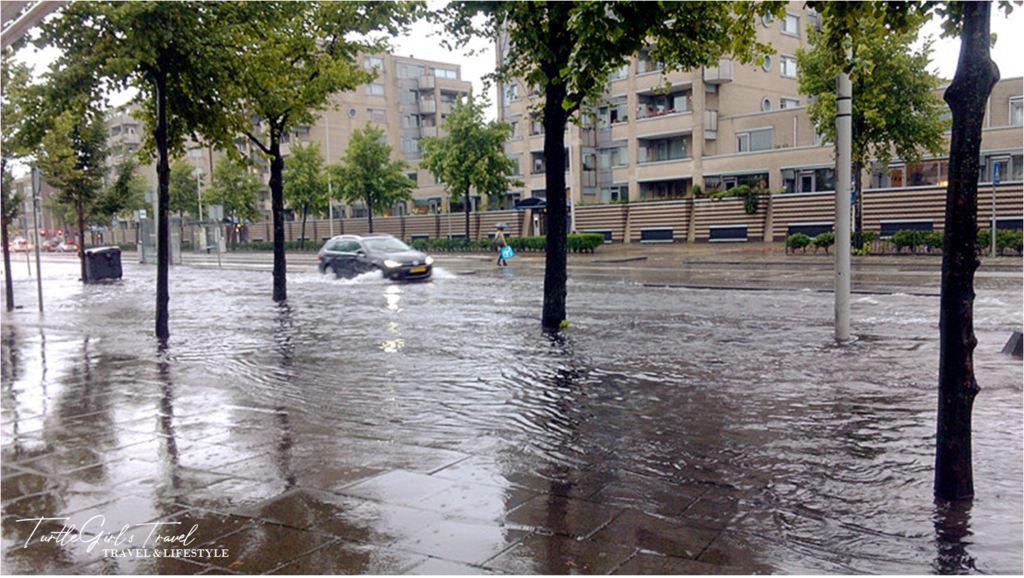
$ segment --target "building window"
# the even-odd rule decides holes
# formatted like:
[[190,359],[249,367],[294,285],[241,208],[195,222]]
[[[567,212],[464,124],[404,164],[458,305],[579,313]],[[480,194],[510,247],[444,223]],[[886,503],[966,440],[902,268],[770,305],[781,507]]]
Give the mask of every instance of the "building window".
[[1022,103],[1024,103],[1024,97],[1019,96],[1010,98],[1010,111],[1009,118],[1011,126],[1022,126],[1024,119],[1022,119]]
[[458,74],[457,70],[453,69],[443,68],[431,68],[432,72],[435,77],[441,78],[454,79],[458,79]]
[[416,78],[422,77],[425,69],[421,66],[402,63],[398,63],[397,68],[398,77],[403,79]]
[[367,111],[368,116],[371,121],[381,123],[387,123],[387,113],[386,109],[378,108],[368,108]]
[[546,165],[543,152],[531,152],[531,174],[542,174],[546,172]]
[[620,67],[614,70],[610,75],[610,80],[613,81],[619,80],[627,78],[628,74],[628,64],[625,64]]
[[400,123],[402,128],[416,128],[420,126],[420,118],[416,115],[402,115],[400,118]]
[[511,127],[510,138],[514,139],[516,138],[520,138],[521,136],[519,132],[519,120],[509,122]]
[[797,78],[797,59],[792,56],[786,56],[781,56],[780,72],[783,77],[792,78]]
[[663,61],[656,61],[652,59],[649,53],[645,51],[646,52],[642,52],[638,60],[638,73],[640,74],[654,72],[664,69],[665,65]]
[[736,152],[738,153],[763,151],[772,149],[772,143],[773,139],[772,128],[767,128],[736,133]]
[[628,148],[624,145],[611,148],[604,148],[599,150],[599,169],[603,170],[607,170],[612,168],[628,166]]
[[364,56],[363,63],[363,68],[369,69],[376,68],[383,72],[384,68],[384,62],[383,58],[374,56]]
[[544,135],[544,128],[543,121],[539,118],[536,117],[531,120],[530,134],[531,136]]
[[797,98],[792,98],[782,97],[780,100],[780,109],[787,109],[796,108],[800,106],[800,100]]
[[786,34],[795,35],[799,35],[800,31],[800,19],[799,15],[788,13],[783,20],[782,27],[782,32]]
[[771,14],[764,14],[762,17],[762,23],[765,28],[769,28],[772,25],[774,18]]
[[689,136],[678,136],[669,138],[641,140],[639,149],[638,162],[643,163],[660,162],[680,160],[687,158]]
[[406,137],[401,137],[401,148],[403,153],[413,155],[420,154],[422,151],[419,139],[417,139]]
[[690,91],[681,91],[668,94],[639,95],[639,99],[637,115],[637,119],[687,112],[689,109],[689,105]]
[[412,172],[406,173],[405,176],[418,185],[418,173],[414,171]]
[[375,96],[385,96],[385,85],[382,83],[375,83],[367,84],[367,94]]
[[772,102],[770,98],[764,97],[761,102],[761,112],[768,112],[772,110]]
[[762,65],[762,69],[766,72],[770,72],[772,68],[773,64],[773,59],[770,54],[762,55],[764,59]]
[[517,100],[518,100],[518,85],[513,83],[505,87],[503,101],[506,106]]

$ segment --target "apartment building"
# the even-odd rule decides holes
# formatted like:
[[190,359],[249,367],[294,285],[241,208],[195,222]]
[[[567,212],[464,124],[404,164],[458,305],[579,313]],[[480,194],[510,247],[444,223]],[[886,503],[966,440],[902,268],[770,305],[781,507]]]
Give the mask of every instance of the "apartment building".
[[[436,184],[428,171],[418,168],[422,155],[421,138],[443,135],[442,124],[459,96],[469,94],[472,83],[461,79],[461,65],[389,54],[360,55],[360,65],[377,71],[377,79],[354,90],[334,94],[314,125],[298,125],[282,137],[282,151],[287,156],[294,143],[318,143],[326,164],[338,163],[343,158],[353,132],[372,123],[383,129],[395,160],[403,159],[411,165],[407,174],[418,185],[413,202],[396,204],[388,214],[399,215],[434,212],[442,206],[444,187]],[[109,163],[113,170],[125,155],[134,153],[139,149],[143,132],[140,121],[132,116],[133,107],[122,107],[108,114],[110,156]],[[225,153],[209,147],[193,146],[186,151],[185,160],[194,166],[199,193],[209,186],[212,172]],[[238,138],[235,145],[254,163],[254,169],[265,183],[269,179],[269,164],[247,138]],[[360,202],[350,205],[335,203],[334,218],[365,217],[365,208]],[[155,190],[155,167],[151,164],[140,166],[140,172]],[[268,216],[271,206],[269,189],[260,193],[257,205]]]
[[[687,198],[697,185],[705,190],[726,190],[740,184],[763,185],[774,193],[800,194],[834,190],[833,147],[817,134],[806,111],[809,97],[798,94],[796,50],[807,47],[807,26],[817,22],[818,14],[802,2],[789,2],[785,19],[765,18],[758,24],[757,39],[772,46],[777,53],[764,56],[762,63],[744,65],[723,57],[718,66],[665,73],[661,64],[642,51],[612,76],[608,88],[579,125],[570,125],[566,139],[569,156],[567,186],[574,206]],[[518,160],[519,176],[527,187],[509,195],[512,201],[544,193],[543,124],[529,112],[537,96],[521,81],[499,86],[501,102],[499,116],[515,128],[506,153]],[[1021,179],[1021,78],[1001,81],[992,94],[985,132],[982,180],[990,180],[996,164],[1002,164],[1002,180]],[[944,181],[948,161],[930,158],[909,168],[897,160],[886,169],[876,167],[869,186],[877,188],[936,185]],[[497,59],[503,58],[501,41],[497,44]]]

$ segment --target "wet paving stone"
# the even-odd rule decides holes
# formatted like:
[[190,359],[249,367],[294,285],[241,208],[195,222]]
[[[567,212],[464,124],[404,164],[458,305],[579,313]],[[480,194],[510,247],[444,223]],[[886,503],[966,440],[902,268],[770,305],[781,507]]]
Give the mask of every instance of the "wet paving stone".
[[469,575],[492,575],[496,572],[482,568],[454,562],[432,558],[428,559],[404,572],[404,574],[411,575],[444,576]]
[[661,518],[633,510],[626,510],[613,521],[599,530],[592,538],[596,541],[620,544],[662,555],[691,559],[697,558],[719,534],[719,531],[694,528],[685,524],[681,520]]
[[697,562],[693,560],[643,552],[639,552],[612,573],[616,575],[715,575],[744,575],[762,572],[757,569],[743,566],[726,566]]
[[418,535],[423,528],[443,522],[447,518],[439,512],[371,501],[359,498],[343,497],[342,510],[332,517],[322,520],[309,529],[314,531],[326,533],[340,538],[349,543],[369,543],[387,545]]
[[433,496],[457,486],[456,482],[432,477],[428,475],[401,470],[394,470],[368,480],[346,487],[340,491],[344,494],[398,505],[415,506],[424,499]]
[[617,517],[623,511],[618,508],[608,507],[596,502],[550,494],[542,495],[527,502],[507,514],[504,522],[576,538],[588,537]]
[[194,492],[181,495],[177,500],[183,506],[210,510],[225,513],[234,513],[255,505],[272,497],[277,496],[291,488],[285,481],[277,481],[267,482],[237,478],[227,478],[223,480],[198,489]]
[[421,566],[428,560],[425,556],[373,546],[336,542],[317,549],[268,573],[279,575],[329,575],[339,574],[350,575],[392,575],[409,573],[410,569]]
[[530,534],[529,532],[495,525],[447,520],[443,520],[434,524],[418,528],[408,536],[397,541],[392,545],[395,549],[427,555],[441,559],[479,566],[517,543]]
[[272,523],[298,529],[309,529],[324,520],[336,517],[351,507],[351,499],[336,494],[300,488],[291,490],[255,505],[238,510],[238,515],[254,519],[261,523]]
[[487,568],[518,575],[583,574],[608,574],[620,566],[634,553],[634,549],[626,546],[556,535],[550,535],[537,533],[529,536],[514,547],[486,563]]
[[201,557],[196,560],[218,567],[249,574],[265,573],[297,560],[308,554],[333,542],[337,539],[324,534],[309,532],[272,524],[257,524],[222,538],[217,539],[207,544],[206,547],[226,556],[220,557]]

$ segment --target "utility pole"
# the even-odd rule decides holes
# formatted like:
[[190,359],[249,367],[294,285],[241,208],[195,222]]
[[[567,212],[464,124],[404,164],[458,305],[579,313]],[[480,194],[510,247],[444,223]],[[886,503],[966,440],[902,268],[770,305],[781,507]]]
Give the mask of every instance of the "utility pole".
[[997,220],[996,197],[996,186],[1001,182],[1001,169],[1002,163],[996,161],[993,165],[992,194],[992,206],[991,229],[990,245],[991,251],[991,257],[995,258],[997,254]]
[[835,339],[841,343],[850,340],[850,301],[851,221],[850,206],[852,114],[852,84],[848,74],[840,72],[837,79],[836,106],[836,175],[835,208]]
[[33,224],[35,244],[36,270],[38,301],[39,312],[43,312],[43,301],[41,275],[40,242],[38,218],[38,214],[40,207],[41,177],[39,169],[33,166],[31,174],[31,179],[33,199]]

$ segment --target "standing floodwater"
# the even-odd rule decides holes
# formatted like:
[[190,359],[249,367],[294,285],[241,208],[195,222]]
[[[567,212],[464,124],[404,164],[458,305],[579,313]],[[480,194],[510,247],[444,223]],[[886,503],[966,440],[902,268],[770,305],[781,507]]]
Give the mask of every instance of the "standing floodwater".
[[[579,274],[569,284],[570,329],[556,336],[539,330],[543,279],[536,271],[489,269],[472,276],[449,273],[442,262],[430,283],[394,284],[370,275],[346,281],[306,272],[290,276],[288,306],[271,303],[268,273],[177,268],[172,271],[170,344],[162,354],[151,337],[153,270],[132,266],[117,286],[81,286],[73,280],[73,265],[52,265],[45,316],[26,310],[3,317],[4,565],[13,573],[67,568],[91,562],[85,553],[63,566],[19,547],[25,532],[7,517],[100,510],[153,519],[198,510],[243,515],[302,489],[339,499],[327,515],[313,506],[277,521],[286,526],[403,554],[411,566],[358,566],[355,571],[405,571],[442,560],[500,572],[547,573],[558,550],[534,544],[562,534],[624,552],[616,564],[625,571],[652,551],[747,572],[844,573],[1022,572],[1022,556],[1022,362],[998,353],[1008,335],[1022,324],[1020,289],[980,289],[976,303],[976,372],[982,388],[973,412],[976,500],[965,506],[936,505],[932,497],[938,349],[938,298],[900,294],[853,295],[853,344],[838,348],[832,340],[832,294],[797,290],[744,291],[654,287]],[[456,519],[496,529],[492,542],[453,551],[407,533]],[[432,494],[423,480],[462,484],[465,496],[441,486]],[[384,506],[403,515],[353,514]],[[135,572],[167,571],[163,566],[131,566]],[[345,533],[319,519],[346,520]],[[646,541],[638,525],[665,537]],[[320,565],[313,574],[341,568]]]

